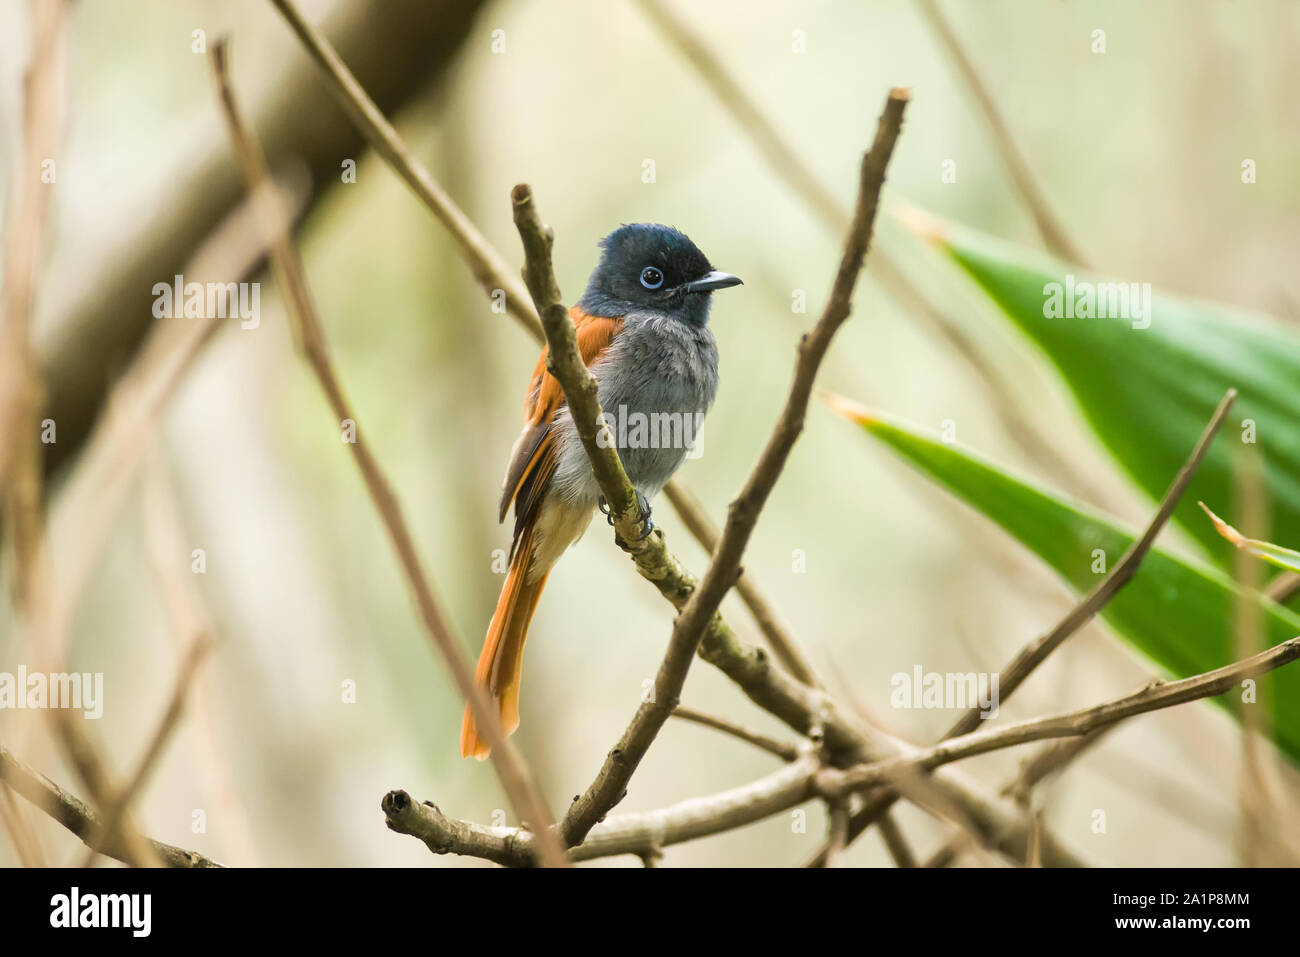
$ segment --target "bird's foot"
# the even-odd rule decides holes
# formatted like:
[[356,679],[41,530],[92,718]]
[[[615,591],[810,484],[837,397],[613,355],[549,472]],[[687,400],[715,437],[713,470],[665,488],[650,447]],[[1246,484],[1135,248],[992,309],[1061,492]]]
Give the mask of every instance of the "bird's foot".
[[[652,509],[647,499],[638,489],[635,494],[639,515],[639,519],[643,524],[643,530],[637,541],[644,541],[655,528],[651,519]],[[605,498],[601,496],[598,501],[598,509],[607,516],[608,525],[615,526],[615,518]],[[616,544],[625,551],[629,551],[629,546],[621,536],[616,533],[615,538]]]

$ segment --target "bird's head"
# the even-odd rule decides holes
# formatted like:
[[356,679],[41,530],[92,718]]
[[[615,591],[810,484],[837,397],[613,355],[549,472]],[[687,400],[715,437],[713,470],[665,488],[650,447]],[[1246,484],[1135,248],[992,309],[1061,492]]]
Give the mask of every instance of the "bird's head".
[[696,325],[706,324],[712,291],[742,283],[738,277],[714,269],[707,258],[685,234],[668,226],[641,223],[621,226],[601,240],[602,258],[592,274],[579,306],[593,315],[617,317],[633,312],[655,312]]

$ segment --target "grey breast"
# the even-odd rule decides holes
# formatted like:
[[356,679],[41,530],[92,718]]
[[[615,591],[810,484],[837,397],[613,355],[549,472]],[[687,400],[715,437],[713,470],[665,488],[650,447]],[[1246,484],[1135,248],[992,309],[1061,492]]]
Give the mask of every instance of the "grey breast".
[[[709,329],[661,316],[631,314],[607,352],[592,368],[600,385],[599,398],[631,482],[648,498],[655,496],[690,452],[704,417],[714,400],[718,382],[718,358],[716,342]],[[567,433],[564,448],[552,486],[571,502],[594,505],[599,493],[566,407],[557,417],[555,425]]]

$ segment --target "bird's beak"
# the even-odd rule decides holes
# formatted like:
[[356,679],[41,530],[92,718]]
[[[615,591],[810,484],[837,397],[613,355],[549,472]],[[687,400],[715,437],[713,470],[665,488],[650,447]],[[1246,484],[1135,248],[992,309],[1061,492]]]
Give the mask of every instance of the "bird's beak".
[[686,293],[708,292],[714,290],[743,284],[740,278],[731,274],[715,270],[700,279],[684,284],[681,288]]

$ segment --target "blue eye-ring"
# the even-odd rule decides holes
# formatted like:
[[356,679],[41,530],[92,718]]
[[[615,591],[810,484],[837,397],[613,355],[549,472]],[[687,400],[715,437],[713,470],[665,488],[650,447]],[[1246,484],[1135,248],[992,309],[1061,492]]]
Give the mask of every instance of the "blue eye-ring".
[[646,289],[655,290],[662,286],[664,279],[663,273],[658,268],[651,266],[647,266],[642,271],[640,275],[640,282]]

